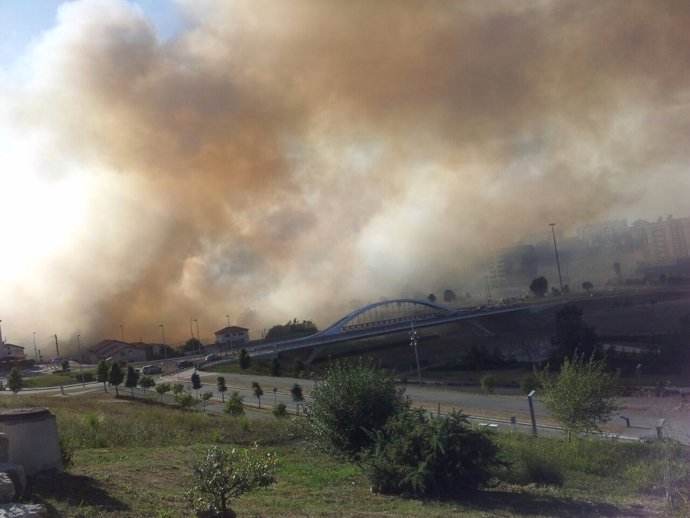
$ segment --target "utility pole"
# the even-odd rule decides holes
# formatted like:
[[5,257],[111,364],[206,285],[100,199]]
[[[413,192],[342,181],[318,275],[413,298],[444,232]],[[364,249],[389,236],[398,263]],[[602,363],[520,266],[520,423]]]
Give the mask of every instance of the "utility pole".
[[563,295],[563,284],[562,279],[559,259],[554,227],[555,227],[555,223],[549,223],[549,226],[551,226],[555,253],[556,260],[559,279],[560,291],[561,295]]
[[56,350],[56,356],[58,357],[60,356],[58,342],[57,334],[54,335]]
[[414,328],[413,321],[411,324],[411,331],[409,332],[410,338],[410,345],[414,348],[417,368],[418,380],[419,385],[421,386],[421,372],[418,355],[418,337],[417,333]]

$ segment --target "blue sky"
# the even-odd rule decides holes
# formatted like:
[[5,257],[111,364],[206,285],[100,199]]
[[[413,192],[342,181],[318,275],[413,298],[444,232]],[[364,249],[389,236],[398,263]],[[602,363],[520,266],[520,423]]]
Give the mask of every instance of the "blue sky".
[[[42,33],[55,25],[58,9],[61,4],[68,3],[62,0],[0,0],[0,67],[9,67],[15,59],[23,54],[32,41],[39,37]],[[174,2],[170,0],[137,0],[129,3],[137,4],[145,13],[148,19],[154,24],[161,39],[165,40],[176,34],[184,26],[178,10]]]

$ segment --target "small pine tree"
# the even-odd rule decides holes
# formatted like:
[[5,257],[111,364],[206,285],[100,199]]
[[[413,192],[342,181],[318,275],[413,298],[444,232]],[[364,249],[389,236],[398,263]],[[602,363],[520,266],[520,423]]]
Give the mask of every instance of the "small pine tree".
[[143,388],[145,392],[150,388],[154,387],[155,383],[154,379],[150,376],[143,376],[139,381],[139,386]]
[[230,395],[227,402],[225,403],[223,411],[233,416],[239,416],[244,414],[243,397],[237,391],[233,391]]
[[240,351],[239,357],[238,359],[239,365],[242,370],[245,370],[251,366],[252,361],[250,356],[245,348],[242,348]]
[[282,418],[287,416],[287,409],[285,403],[281,402],[274,407],[272,412],[275,417]]
[[119,362],[116,361],[111,364],[108,377],[108,382],[113,386],[115,386],[116,392],[116,397],[119,397],[118,386],[123,382],[125,377]]
[[220,376],[217,379],[217,389],[221,394],[223,404],[225,402],[224,398],[224,394],[227,390],[226,382],[224,377]]
[[125,383],[126,387],[131,389],[132,398],[134,396],[133,389],[137,386],[139,378],[139,374],[132,366],[128,366],[127,371]]
[[23,385],[23,379],[19,370],[18,367],[13,367],[8,378],[7,383],[8,388],[15,394],[22,389]]
[[206,402],[209,401],[212,397],[214,392],[210,391],[204,391],[201,395],[200,397],[203,402],[203,409],[205,412]]
[[162,402],[164,394],[171,391],[172,387],[171,387],[170,383],[164,382],[159,384],[158,383],[155,387],[155,391],[160,395],[160,401]]
[[103,383],[104,388],[104,392],[107,392],[107,388],[106,384],[108,381],[109,373],[109,369],[108,365],[105,360],[101,360],[98,365],[97,370],[97,381]]
[[281,375],[282,371],[282,366],[280,358],[277,356],[272,359],[271,366],[271,376],[277,377]]
[[191,378],[192,388],[197,391],[197,395],[202,386],[200,377],[198,373],[194,372],[191,376]]
[[304,400],[302,388],[298,383],[294,383],[292,387],[290,392],[291,392],[292,399],[296,404],[296,408],[298,416],[299,414],[299,406]]
[[258,398],[259,404],[259,410],[261,407],[261,397],[263,396],[264,392],[262,388],[258,382],[254,381],[252,384],[253,392],[254,396]]

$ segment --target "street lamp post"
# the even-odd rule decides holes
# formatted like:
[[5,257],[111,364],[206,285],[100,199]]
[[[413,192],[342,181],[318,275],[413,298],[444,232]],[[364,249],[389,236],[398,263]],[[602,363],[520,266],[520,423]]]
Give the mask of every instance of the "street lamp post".
[[230,315],[228,314],[226,314],[227,324],[228,322],[228,328],[230,325]]
[[83,373],[83,362],[81,350],[80,339],[80,334],[77,334],[77,339],[79,355],[80,371],[80,375],[82,380],[82,384],[84,388],[85,386],[85,381]]
[[537,436],[537,428],[536,421],[533,404],[533,397],[536,391],[532,390],[528,395],[528,399],[530,415],[532,424],[532,432],[534,436]]
[[167,347],[165,339],[164,328],[164,324],[160,324],[159,327],[161,328],[162,334],[163,343],[165,359],[167,360]]
[[33,335],[33,342],[35,354],[35,361],[38,363],[40,359],[39,358],[37,349],[36,344],[36,333],[34,330]]
[[199,353],[201,353],[201,345],[199,329],[198,319],[194,319],[194,321],[196,325],[197,333],[197,337],[199,349]]
[[123,342],[125,341],[124,338],[124,328],[123,324],[120,324],[121,332],[121,338]]
[[549,223],[549,226],[551,226],[553,240],[556,260],[559,279],[560,291],[561,295],[563,295],[563,284],[562,279],[559,259],[554,226],[555,228],[555,223]]
[[418,355],[418,336],[416,331],[415,331],[413,323],[411,325],[411,331],[409,332],[410,338],[410,345],[414,348],[417,368],[418,380],[419,385],[421,385],[421,373]]

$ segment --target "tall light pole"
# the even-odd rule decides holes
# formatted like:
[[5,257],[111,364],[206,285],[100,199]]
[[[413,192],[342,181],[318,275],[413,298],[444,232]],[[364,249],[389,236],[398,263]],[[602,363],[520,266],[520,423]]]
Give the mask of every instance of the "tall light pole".
[[39,358],[36,345],[36,333],[34,330],[33,335],[33,342],[35,354],[35,361],[38,362],[39,362]]
[[124,327],[122,323],[120,324],[121,332],[121,336],[122,342],[126,341],[124,339]]
[[79,355],[80,371],[80,375],[82,380],[82,384],[84,388],[85,386],[85,381],[83,373],[83,362],[81,350],[80,339],[80,334],[77,334],[77,339]]
[[410,338],[410,345],[414,348],[417,368],[418,380],[419,385],[421,386],[421,373],[418,355],[418,336],[413,324],[412,322],[411,327],[411,331],[409,332]]
[[228,327],[230,326],[230,316],[228,313],[226,316],[227,319]]
[[163,343],[165,359],[167,360],[167,347],[165,339],[164,328],[164,324],[160,324],[159,327],[161,328],[162,334]]
[[560,291],[561,295],[563,295],[563,284],[562,279],[559,259],[556,241],[555,232],[555,223],[549,223],[549,226],[551,226],[553,240],[556,260],[558,272],[559,279]]
[[197,337],[198,341],[199,349],[201,348],[201,344],[200,337],[199,328],[198,319],[194,319],[194,321],[196,325],[197,333]]

